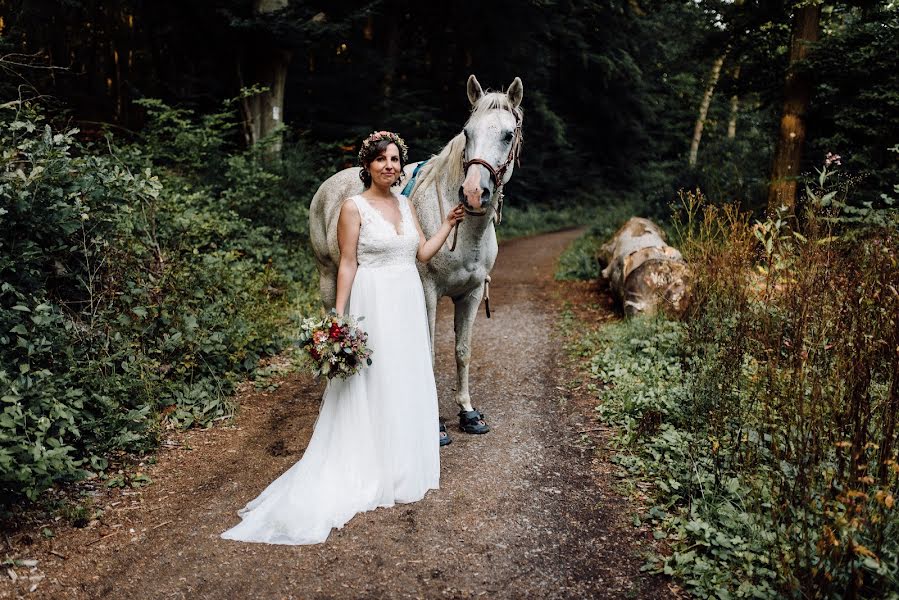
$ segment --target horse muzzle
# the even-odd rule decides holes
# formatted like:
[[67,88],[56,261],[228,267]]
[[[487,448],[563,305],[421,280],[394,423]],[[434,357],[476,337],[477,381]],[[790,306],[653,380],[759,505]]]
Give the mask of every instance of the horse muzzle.
[[485,210],[487,205],[489,205],[494,189],[494,183],[492,179],[492,175],[483,165],[479,165],[470,164],[467,170],[465,179],[459,189],[459,200],[465,208],[471,211],[478,211]]

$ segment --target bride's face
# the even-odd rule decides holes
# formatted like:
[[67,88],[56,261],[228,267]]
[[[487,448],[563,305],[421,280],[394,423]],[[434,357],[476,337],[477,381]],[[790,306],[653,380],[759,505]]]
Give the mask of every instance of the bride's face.
[[395,144],[391,143],[385,148],[383,152],[373,159],[369,166],[369,171],[372,177],[372,181],[384,186],[390,187],[397,179],[401,172],[401,162],[399,150]]

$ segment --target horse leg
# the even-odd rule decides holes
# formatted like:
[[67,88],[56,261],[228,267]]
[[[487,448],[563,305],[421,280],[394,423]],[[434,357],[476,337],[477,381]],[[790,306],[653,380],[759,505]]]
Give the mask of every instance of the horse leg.
[[467,294],[454,300],[454,309],[455,352],[457,371],[456,401],[460,408],[460,427],[464,432],[479,434],[488,432],[489,428],[484,420],[483,415],[472,407],[469,391],[469,369],[471,357],[471,343],[473,326],[483,292],[483,283]]
[[438,298],[437,292],[434,286],[427,281],[423,281],[423,288],[429,328],[429,337],[432,362],[433,367],[435,360],[435,344],[436,322],[436,314]]
[[320,289],[321,301],[326,311],[329,311],[336,306],[336,269],[328,266],[320,266]]

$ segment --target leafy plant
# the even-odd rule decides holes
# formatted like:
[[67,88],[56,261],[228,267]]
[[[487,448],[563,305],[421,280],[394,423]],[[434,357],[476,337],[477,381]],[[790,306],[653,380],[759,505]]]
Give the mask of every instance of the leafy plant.
[[[234,412],[229,396],[237,379],[252,373],[261,357],[275,353],[289,342],[293,314],[307,308],[314,298],[312,259],[305,245],[305,208],[282,183],[290,165],[267,166],[252,153],[234,154],[228,141],[234,116],[226,112],[202,118],[148,100],[152,121],[139,144],[87,146],[78,140],[78,130],[55,132],[33,104],[15,103],[0,111],[0,394],[0,486],[7,501],[23,495],[33,499],[55,482],[76,479],[102,468],[110,452],[143,452],[152,447],[165,422],[178,426],[207,425]],[[263,216],[280,211],[280,222]],[[295,169],[310,169],[310,163],[299,162]],[[260,210],[266,202],[279,210]]]
[[894,211],[874,206],[852,206],[847,200],[847,189],[830,163],[819,171],[816,185],[806,190],[806,212],[795,218],[780,212],[756,223],[735,207],[709,205],[698,193],[686,194],[673,226],[678,243],[696,273],[694,301],[686,322],[635,319],[611,325],[573,350],[588,355],[601,415],[620,429],[618,463],[632,475],[654,482],[654,507],[639,519],[654,524],[658,537],[666,539],[672,552],[650,560],[646,567],[679,577],[697,597],[899,598],[896,496],[899,491],[896,419],[899,331],[899,229]]

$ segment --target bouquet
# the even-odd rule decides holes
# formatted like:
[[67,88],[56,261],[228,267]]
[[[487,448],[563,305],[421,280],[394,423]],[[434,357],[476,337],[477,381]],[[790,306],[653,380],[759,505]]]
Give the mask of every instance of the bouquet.
[[367,334],[357,325],[362,318],[355,319],[348,315],[340,316],[333,311],[329,315],[317,318],[305,318],[302,323],[298,344],[309,356],[313,364],[313,373],[316,378],[326,376],[330,379],[336,377],[345,379],[357,373],[366,365],[371,365],[372,361],[370,357],[372,352],[367,346]]

